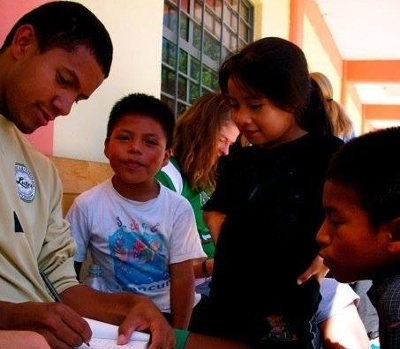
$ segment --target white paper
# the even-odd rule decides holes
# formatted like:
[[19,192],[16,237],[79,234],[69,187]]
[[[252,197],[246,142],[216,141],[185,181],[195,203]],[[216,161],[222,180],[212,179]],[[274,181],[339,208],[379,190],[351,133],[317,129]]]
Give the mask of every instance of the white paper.
[[125,345],[118,345],[116,344],[116,340],[106,339],[92,338],[90,342],[90,347],[85,344],[83,344],[79,347],[76,348],[81,349],[147,349],[148,347],[148,343],[143,341],[132,341],[128,343]]
[[132,334],[130,342],[125,345],[117,345],[116,341],[118,337],[118,326],[114,325],[91,319],[85,318],[89,325],[92,331],[92,338],[90,341],[90,347],[84,344],[77,348],[84,349],[147,349],[150,336],[147,333],[136,331]]

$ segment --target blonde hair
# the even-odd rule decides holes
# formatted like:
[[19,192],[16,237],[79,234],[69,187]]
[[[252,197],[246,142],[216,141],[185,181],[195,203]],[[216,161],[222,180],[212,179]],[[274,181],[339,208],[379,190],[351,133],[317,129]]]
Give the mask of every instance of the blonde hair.
[[350,139],[353,135],[353,125],[351,120],[341,105],[333,99],[333,88],[331,83],[327,77],[323,74],[319,72],[312,72],[309,77],[316,82],[320,89],[324,98],[324,102],[325,108],[331,120],[334,135],[335,135],[343,139]]
[[219,155],[217,150],[217,146],[220,136],[222,126],[228,125],[232,122],[229,106],[220,92],[211,92],[205,94],[196,100],[193,105],[178,117],[173,139],[173,154],[177,160],[183,176],[188,180],[190,187],[194,190],[203,190],[209,193],[215,189],[217,167]]

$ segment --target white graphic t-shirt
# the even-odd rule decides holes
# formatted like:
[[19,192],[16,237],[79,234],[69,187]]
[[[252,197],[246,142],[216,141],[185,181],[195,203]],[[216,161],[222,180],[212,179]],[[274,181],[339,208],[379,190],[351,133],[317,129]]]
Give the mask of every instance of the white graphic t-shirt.
[[187,200],[178,194],[161,185],[159,196],[146,202],[138,202],[124,198],[114,189],[110,179],[77,197],[66,217],[71,224],[71,231],[76,243],[76,250],[75,261],[82,262],[86,260],[88,248],[91,252],[95,263],[101,265],[108,289],[112,292],[130,292],[142,294],[151,298],[162,312],[170,312],[170,282],[169,265],[191,259],[205,258],[197,231],[193,210]]

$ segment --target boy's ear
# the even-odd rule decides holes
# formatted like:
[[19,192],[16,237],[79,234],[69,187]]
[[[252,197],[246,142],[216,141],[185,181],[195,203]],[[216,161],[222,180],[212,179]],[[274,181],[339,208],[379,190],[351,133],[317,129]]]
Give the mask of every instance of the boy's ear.
[[389,242],[389,251],[392,253],[400,256],[400,217],[397,217],[391,220],[389,227],[391,236],[391,240]]
[[162,166],[163,167],[167,165],[172,154],[172,150],[172,149],[170,148],[166,149]]
[[18,58],[24,55],[32,45],[37,43],[37,39],[35,35],[35,31],[32,25],[24,24],[19,27],[16,32],[13,39],[11,47],[14,58]]

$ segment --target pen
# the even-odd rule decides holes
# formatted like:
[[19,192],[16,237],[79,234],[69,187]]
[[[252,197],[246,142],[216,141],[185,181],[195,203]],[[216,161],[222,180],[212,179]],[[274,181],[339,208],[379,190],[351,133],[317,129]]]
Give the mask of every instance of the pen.
[[58,293],[47,276],[42,270],[39,271],[41,276],[49,291],[53,297],[56,302],[62,303],[62,301]]
[[[41,276],[49,291],[53,297],[56,302],[61,303],[62,303],[62,301],[58,293],[49,279],[45,273],[41,270],[39,270],[39,272]],[[89,347],[90,347],[90,343],[88,342],[86,343],[85,344]]]

